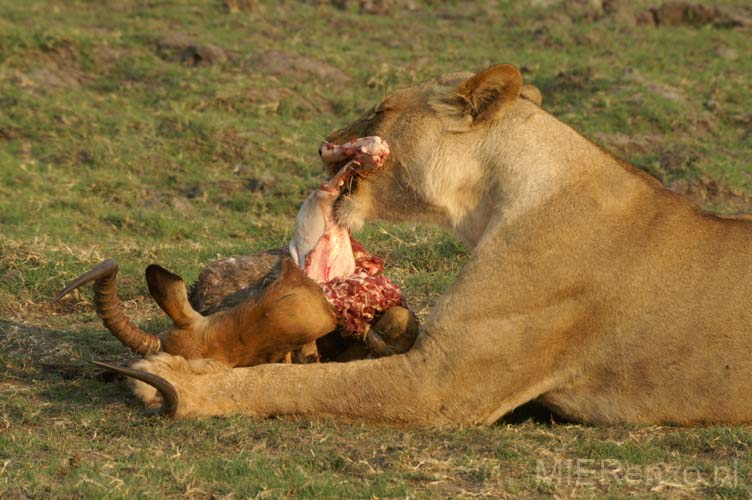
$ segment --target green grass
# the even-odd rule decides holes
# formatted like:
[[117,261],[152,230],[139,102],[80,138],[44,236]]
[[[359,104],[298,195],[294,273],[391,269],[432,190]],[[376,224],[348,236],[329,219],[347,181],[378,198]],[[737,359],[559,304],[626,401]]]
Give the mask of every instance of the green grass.
[[[548,422],[502,423],[491,428],[434,430],[374,428],[323,421],[263,420],[236,418],[175,422],[147,416],[122,382],[110,379],[88,364],[92,359],[126,360],[119,342],[102,333],[87,289],[54,308],[46,302],[65,282],[105,257],[120,262],[119,286],[128,314],[146,328],[157,331],[166,323],[148,297],[142,271],[156,261],[192,280],[210,259],[283,246],[290,236],[297,207],[322,176],[315,148],[327,132],[347,123],[394,89],[446,72],[479,69],[496,62],[514,62],[544,93],[544,107],[591,138],[714,210],[733,211],[752,207],[752,59],[750,29],[634,27],[608,17],[596,20],[574,4],[537,7],[524,2],[418,2],[415,13],[396,9],[384,17],[297,1],[262,2],[262,9],[230,14],[221,1],[115,2],[6,0],[0,4],[0,497],[378,498],[503,497],[688,497],[747,498],[752,492],[752,433],[746,428],[591,427]],[[467,258],[467,250],[448,234],[433,228],[372,224],[356,237],[388,261],[388,274],[403,287],[413,308],[423,316]],[[174,52],[157,49],[161,37],[181,32],[225,49],[225,62],[186,66]],[[327,77],[304,71],[277,71],[262,60],[270,50],[318,60]],[[734,9],[746,4],[741,1],[711,3]],[[636,11],[653,3],[627,2]]]

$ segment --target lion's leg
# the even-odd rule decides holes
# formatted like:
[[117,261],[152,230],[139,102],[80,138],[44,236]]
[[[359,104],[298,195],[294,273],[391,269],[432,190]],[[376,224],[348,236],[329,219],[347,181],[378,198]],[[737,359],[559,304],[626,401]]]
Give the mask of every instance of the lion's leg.
[[[203,417],[217,415],[242,414],[257,416],[286,415],[325,416],[381,422],[411,422],[425,425],[447,423],[452,420],[441,414],[438,394],[427,370],[405,355],[346,363],[334,363],[299,365],[293,364],[269,364],[248,368],[230,369],[214,365],[208,366],[164,353],[135,362],[133,368],[155,374],[169,381],[179,393],[179,404],[176,417]],[[153,389],[140,382],[134,382],[134,389],[137,396],[152,406],[160,399]]]
[[[546,320],[544,313],[537,321],[520,318],[510,321],[500,320],[495,335],[478,334],[471,320],[466,323],[466,329],[424,334],[407,354],[354,362],[299,365],[271,364],[247,368],[222,369],[162,354],[136,362],[134,368],[154,373],[170,382],[179,394],[178,417],[196,417],[236,414],[259,416],[285,415],[328,416],[351,420],[429,425],[491,423],[517,406],[550,390],[562,381],[568,371],[556,366],[563,358],[551,356],[550,339],[562,336],[559,328],[571,326]],[[138,395],[147,402],[154,400],[154,393],[145,394],[143,388]]]

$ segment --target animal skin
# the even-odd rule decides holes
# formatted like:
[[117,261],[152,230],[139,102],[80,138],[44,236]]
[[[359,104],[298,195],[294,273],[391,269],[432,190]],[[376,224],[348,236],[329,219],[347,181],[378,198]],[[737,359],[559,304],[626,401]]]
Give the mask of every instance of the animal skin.
[[[132,373],[155,384],[165,396],[165,406],[178,417],[242,414],[257,416],[290,415],[426,425],[488,424],[532,399],[573,420],[595,423],[735,424],[752,421],[752,223],[749,219],[708,215],[683,196],[668,191],[655,179],[609,154],[520,94],[523,80],[516,66],[498,65],[476,74],[455,73],[393,93],[361,119],[326,138],[339,144],[355,137],[378,135],[390,143],[391,157],[380,172],[359,178],[340,194],[334,208],[338,222],[353,229],[374,218],[444,225],[472,248],[470,260],[432,310],[414,347],[405,354],[347,363],[272,365],[230,369],[161,354],[134,363]],[[135,382],[135,393],[148,402],[157,391],[143,382]],[[330,164],[327,171],[333,176],[339,166]]]

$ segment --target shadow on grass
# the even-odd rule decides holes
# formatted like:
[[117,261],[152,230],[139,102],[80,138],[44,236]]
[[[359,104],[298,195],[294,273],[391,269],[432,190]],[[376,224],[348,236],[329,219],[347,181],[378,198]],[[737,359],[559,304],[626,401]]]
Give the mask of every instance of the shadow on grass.
[[503,416],[495,425],[519,425],[528,422],[545,425],[550,427],[556,425],[577,423],[556,414],[539,402],[535,401],[531,401],[522,405],[511,412]]
[[103,360],[126,365],[128,359],[116,354],[113,343],[90,330],[64,331],[0,320],[0,379],[6,381],[34,388],[32,397],[51,404],[45,407],[46,414],[76,414],[82,410],[100,408],[114,403],[139,404],[122,383],[113,383],[122,379],[117,375],[94,366],[92,360]]

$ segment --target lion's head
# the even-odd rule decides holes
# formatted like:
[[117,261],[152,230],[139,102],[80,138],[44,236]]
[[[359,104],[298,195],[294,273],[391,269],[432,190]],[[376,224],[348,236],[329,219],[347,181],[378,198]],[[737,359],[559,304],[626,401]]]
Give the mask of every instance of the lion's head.
[[[494,187],[492,182],[485,182],[483,168],[484,143],[511,106],[521,101],[520,97],[540,105],[540,94],[534,86],[523,86],[519,70],[511,65],[497,65],[479,73],[452,73],[396,92],[386,98],[359,120],[327,136],[327,142],[342,143],[356,137],[377,135],[386,140],[392,153],[382,170],[355,180],[340,196],[335,205],[336,217],[340,223],[352,228],[359,228],[366,220],[374,218],[395,221],[409,220],[440,224],[456,228],[473,208],[484,200]],[[341,165],[328,165],[329,174],[333,175]]]

